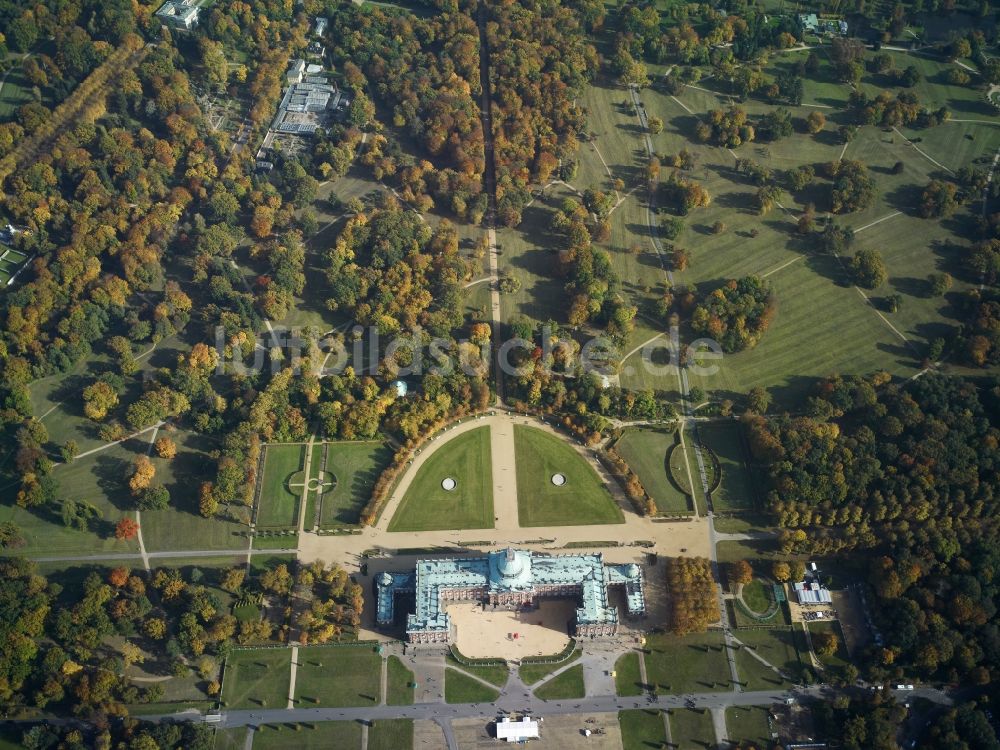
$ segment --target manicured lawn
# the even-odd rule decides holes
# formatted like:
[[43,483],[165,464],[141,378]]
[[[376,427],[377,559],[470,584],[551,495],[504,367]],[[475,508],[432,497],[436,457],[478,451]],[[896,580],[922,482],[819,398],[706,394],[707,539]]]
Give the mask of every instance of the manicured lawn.
[[265,448],[263,475],[259,480],[262,484],[257,515],[255,520],[257,525],[263,527],[276,527],[295,526],[297,521],[297,511],[302,491],[301,487],[289,488],[289,479],[302,469],[306,445],[299,444],[269,444]]
[[711,715],[708,709],[697,709],[679,708],[671,711],[669,717],[673,747],[679,750],[704,750],[704,748],[714,747],[716,743]]
[[738,424],[711,423],[698,425],[698,435],[703,444],[712,450],[718,458],[721,470],[721,478],[719,486],[712,494],[713,505],[716,511],[746,510],[754,508],[754,496],[750,477],[746,467],[744,453],[739,433],[741,428]]
[[536,697],[546,700],[555,700],[577,698],[582,698],[585,694],[585,690],[583,670],[583,665],[575,665],[543,684],[534,691]]
[[[593,468],[564,440],[535,428],[516,425],[514,430],[517,476],[519,522],[521,526],[579,525],[620,523],[624,521],[622,512],[615,503]],[[550,478],[557,473],[563,474],[567,481],[561,486],[554,485]]]
[[[447,445],[438,447],[434,454],[420,467],[389,525],[389,531],[422,531],[440,529],[461,529],[492,528],[494,520],[492,489],[492,470],[489,427],[484,426],[473,429],[448,441]],[[456,488],[447,492],[442,486],[442,481],[449,477],[456,480]]]
[[[779,678],[772,670],[758,672],[757,667],[760,663],[745,651],[753,647],[758,655],[793,678],[799,674],[801,668],[794,634],[790,628],[784,628],[752,629],[737,630],[734,636],[747,647],[737,652],[737,665],[742,681],[751,683],[750,690],[771,688]],[[761,679],[765,686],[753,687],[754,675]]]
[[234,651],[227,660],[224,676],[223,701],[227,708],[285,708],[289,691],[291,650],[284,648],[277,649],[245,650]]
[[254,736],[253,750],[327,750],[334,747],[346,750],[361,749],[362,726],[359,722],[337,721],[291,724],[270,724],[260,726]]
[[360,646],[300,648],[298,652],[298,665],[295,692],[296,705],[307,708],[311,706],[368,706],[378,704],[380,699],[381,659],[371,646]]
[[410,750],[413,746],[413,720],[401,719],[390,720],[380,719],[375,722],[374,726],[369,729],[367,750]]
[[407,668],[397,656],[389,656],[387,662],[387,689],[386,704],[391,705],[411,705],[414,700],[414,689],[412,685],[414,678],[413,672]]
[[691,507],[689,498],[676,487],[668,475],[667,464],[667,455],[675,443],[674,433],[664,430],[637,429],[627,431],[617,443],[616,449],[639,479],[656,504],[661,513],[690,511]]
[[324,481],[331,479],[336,482],[334,487],[325,489],[317,498],[317,493],[310,492],[305,528],[311,528],[316,518],[314,509],[317,502],[319,507],[319,526],[324,528],[338,526],[356,525],[361,510],[367,502],[380,472],[391,460],[391,451],[384,443],[372,441],[356,442],[333,442],[314,446],[311,464],[311,475],[319,478],[325,452],[325,470]]
[[446,703],[482,703],[494,701],[500,694],[499,690],[490,688],[478,681],[450,667],[445,669],[445,697]]
[[678,636],[668,633],[647,635],[645,661],[647,678],[650,683],[659,686],[662,691],[672,693],[725,691],[731,688],[731,676],[726,655],[724,638],[720,630]]
[[761,747],[766,747],[770,741],[770,732],[768,726],[768,712],[766,708],[757,706],[745,706],[743,707],[732,707],[726,710],[727,739],[734,743],[739,742],[754,743]]
[[533,684],[552,672],[579,658],[581,654],[581,650],[576,650],[566,661],[554,664],[526,664],[519,667],[518,672],[520,678],[525,684],[529,685]]
[[755,578],[749,583],[743,586],[741,593],[744,602],[753,612],[760,613],[766,612],[770,605],[771,600],[768,594],[765,590],[765,584],[759,579]]
[[623,750],[649,750],[653,748],[659,748],[666,740],[663,717],[660,711],[640,709],[619,712],[619,722],[622,738]]
[[644,692],[640,669],[639,654],[635,652],[630,652],[620,656],[615,665],[615,674],[616,691],[619,696],[626,696],[640,695]]
[[509,668],[505,665],[495,665],[469,666],[460,663],[449,654],[446,658],[446,663],[457,668],[476,676],[499,687],[503,687],[506,683],[509,675]]

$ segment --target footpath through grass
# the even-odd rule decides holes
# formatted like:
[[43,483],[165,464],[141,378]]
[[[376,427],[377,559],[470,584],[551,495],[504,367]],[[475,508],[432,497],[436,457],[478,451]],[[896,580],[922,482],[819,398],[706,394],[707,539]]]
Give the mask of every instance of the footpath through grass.
[[491,688],[453,668],[449,667],[445,671],[445,697],[446,703],[490,703],[500,696],[500,690]]
[[[389,531],[422,531],[446,529],[467,529],[492,528],[494,520],[492,488],[492,470],[489,427],[483,426],[471,430],[447,441],[446,445],[438,447],[434,454],[420,467],[388,526]],[[451,477],[456,483],[453,490],[444,490],[441,481]]]
[[[536,428],[514,425],[519,523],[522,527],[572,525],[586,525],[624,523],[623,515],[596,472],[573,447],[560,438]],[[558,486],[552,483],[552,476],[558,473],[565,477],[565,484]]]
[[385,444],[374,441],[331,442],[314,446],[310,470],[311,476],[323,482],[333,482],[335,486],[327,488],[321,493],[311,492],[306,517],[306,524],[309,529],[315,518],[315,505],[319,504],[319,527],[348,526],[358,524],[360,512],[368,500],[379,473],[392,459],[391,451]]
[[549,674],[580,658],[582,652],[578,648],[568,659],[562,662],[553,664],[535,664],[529,663],[519,667],[518,672],[520,679],[527,685],[534,684]]
[[585,697],[585,688],[583,670],[583,665],[578,664],[571,667],[557,676],[546,682],[534,691],[536,697],[546,700],[554,700],[580,698]]
[[245,708],[284,708],[287,703],[291,664],[291,649],[280,648],[278,649],[240,650],[232,652],[226,662],[222,700],[225,707],[234,709]]

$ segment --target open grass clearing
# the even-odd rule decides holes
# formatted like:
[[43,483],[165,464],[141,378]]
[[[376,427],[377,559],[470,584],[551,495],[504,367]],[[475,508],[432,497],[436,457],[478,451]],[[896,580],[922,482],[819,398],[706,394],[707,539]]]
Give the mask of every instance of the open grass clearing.
[[402,661],[396,656],[389,656],[387,660],[387,690],[386,701],[387,705],[411,705],[414,701],[414,673],[404,665]]
[[664,718],[659,710],[640,709],[619,712],[619,724],[621,732],[623,750],[646,750],[662,747],[666,740]]
[[522,664],[518,669],[518,674],[521,680],[527,685],[532,685],[551,673],[580,658],[582,652],[578,649],[565,661],[553,664],[535,663]]
[[545,682],[534,691],[536,697],[545,700],[558,700],[584,697],[585,693],[583,666],[578,664],[573,666],[556,676]]
[[659,687],[663,692],[675,693],[700,692],[715,692],[729,690],[731,686],[731,677],[725,650],[725,642],[721,630],[677,636],[670,633],[656,633],[646,636],[646,653],[644,658],[648,683]]
[[706,709],[677,708],[670,711],[669,716],[673,746],[677,750],[703,750],[714,746],[724,738],[715,738],[714,728],[710,711]]
[[[515,424],[514,433],[517,474],[519,524],[523,526],[582,525],[620,523],[624,521],[623,513],[614,501],[595,471],[575,449],[564,440],[538,429]],[[556,473],[564,475],[566,482],[559,487],[550,481]]]
[[[368,500],[380,472],[391,460],[391,449],[384,444],[376,441],[360,441],[356,442],[329,442],[313,446],[310,476],[323,482],[333,481],[333,485],[324,487],[318,492],[310,492],[309,506],[319,505],[319,524],[320,528],[357,525],[360,512]],[[307,509],[306,521],[307,529],[313,522],[316,515]]]
[[457,703],[491,703],[500,695],[500,690],[491,688],[453,668],[448,667],[445,671],[445,701],[450,704]]
[[640,655],[635,652],[630,652],[620,656],[615,665],[615,673],[616,693],[621,696],[630,696],[641,695],[645,689],[641,678],[640,663]]
[[[389,524],[389,531],[423,531],[439,529],[473,529],[493,527],[492,467],[490,449],[490,429],[486,426],[473,429],[449,440],[445,446],[441,447],[420,467]],[[443,488],[442,483],[446,478],[454,478],[456,485],[451,491]]]
[[321,706],[367,706],[379,704],[380,699],[381,659],[371,645],[308,647],[299,649],[295,691],[296,705],[300,707]]
[[499,687],[503,687],[508,679],[509,670],[506,664],[490,665],[468,665],[460,663],[450,654],[446,658],[447,664],[453,666]]
[[360,749],[362,744],[362,726],[359,722],[339,721],[290,724],[266,724],[258,726],[253,738],[252,750],[288,750],[293,747],[297,750],[327,750],[334,747],[349,750]]
[[227,660],[225,668],[222,700],[225,706],[232,709],[284,708],[287,702],[291,664],[291,650],[283,648],[275,649],[237,650],[231,653]]
[[630,429],[624,433],[615,446],[616,450],[625,460],[638,477],[643,486],[653,499],[660,513],[683,512],[691,510],[691,501],[670,478],[667,468],[667,457],[675,443],[675,432],[664,429]]
[[734,743],[752,743],[760,747],[766,747],[771,740],[767,708],[756,706],[741,706],[726,709],[726,717],[727,739]]
[[[791,627],[773,628],[743,629],[737,630],[734,636],[747,647],[737,652],[737,661],[738,667],[752,657],[741,652],[751,648],[769,663],[793,677],[799,673],[801,668],[800,654],[797,648],[795,637]],[[740,673],[745,681],[744,672],[741,668]],[[778,678],[772,672],[770,677]]]
[[[287,527],[296,525],[298,505],[303,491],[301,484],[305,478],[299,473],[303,467],[306,447],[304,444],[287,444],[273,443],[265,446],[262,476],[258,480],[261,484],[255,522],[258,527]],[[293,479],[300,486],[290,486]]]
[[407,719],[380,719],[373,723],[368,734],[368,741],[366,750],[412,750],[414,739],[414,729],[413,720]]
[[754,508],[754,491],[750,476],[746,466],[746,457],[740,433],[741,427],[736,423],[707,423],[698,425],[697,430],[700,441],[712,451],[718,459],[721,471],[721,479],[718,487],[712,494],[713,505],[716,512],[742,511]]

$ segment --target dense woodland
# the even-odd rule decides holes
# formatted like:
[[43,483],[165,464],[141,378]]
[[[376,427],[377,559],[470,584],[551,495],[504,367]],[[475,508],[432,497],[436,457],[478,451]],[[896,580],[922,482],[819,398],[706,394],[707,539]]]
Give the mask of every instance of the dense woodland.
[[1000,632],[995,624],[999,592],[993,572],[998,566],[997,482],[1000,477],[1000,389],[995,381],[980,386],[957,378],[929,373],[904,385],[894,384],[885,374],[864,378],[835,378],[825,381],[808,403],[809,416],[768,420],[750,415],[746,420],[755,457],[768,465],[770,490],[766,505],[781,529],[785,551],[819,554],[855,551],[872,556],[869,578],[878,602],[878,619],[886,644],[870,655],[871,671],[887,673],[903,665],[926,677],[984,685],[1000,664]]

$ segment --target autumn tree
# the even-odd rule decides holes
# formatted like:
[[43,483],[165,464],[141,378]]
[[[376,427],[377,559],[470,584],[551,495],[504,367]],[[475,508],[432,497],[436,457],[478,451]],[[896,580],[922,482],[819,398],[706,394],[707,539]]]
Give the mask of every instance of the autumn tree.
[[156,440],[154,447],[157,454],[160,458],[171,459],[175,457],[177,453],[177,447],[173,440],[167,436],[162,436]]
[[730,582],[734,585],[745,585],[750,583],[753,579],[753,570],[749,562],[745,560],[739,560],[730,564],[728,570],[728,577]]
[[133,519],[129,517],[123,517],[116,524],[114,534],[115,538],[121,541],[126,541],[135,538],[139,529],[138,523]]
[[107,415],[108,411],[118,404],[118,395],[112,386],[102,379],[84,388],[83,392],[84,406],[84,412],[87,417],[95,421],[102,421]]
[[139,455],[134,459],[131,472],[129,478],[129,487],[134,497],[137,496],[143,491],[149,487],[155,475],[155,467],[150,459],[144,455]]

